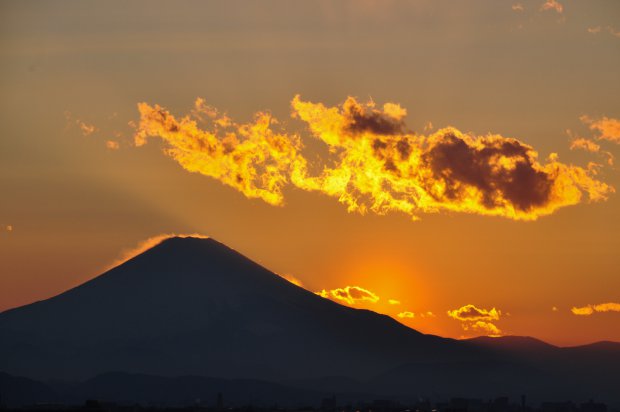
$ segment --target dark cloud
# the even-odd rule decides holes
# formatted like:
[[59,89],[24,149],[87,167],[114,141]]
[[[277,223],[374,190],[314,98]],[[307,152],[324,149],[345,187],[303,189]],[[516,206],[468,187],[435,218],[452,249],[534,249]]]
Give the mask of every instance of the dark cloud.
[[445,182],[445,190],[442,194],[453,200],[463,197],[463,191],[472,186],[478,189],[482,195],[482,204],[488,208],[501,207],[506,199],[519,210],[527,212],[533,208],[549,203],[554,177],[536,168],[531,148],[514,139],[504,138],[500,139],[480,138],[474,145],[452,134],[446,134],[439,140],[433,143],[423,157],[435,175]]

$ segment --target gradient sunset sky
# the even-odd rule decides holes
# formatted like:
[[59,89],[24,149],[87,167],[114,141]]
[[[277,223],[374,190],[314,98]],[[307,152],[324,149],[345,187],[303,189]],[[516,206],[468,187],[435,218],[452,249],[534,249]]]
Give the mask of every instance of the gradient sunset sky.
[[447,1],[270,1],[166,2],[3,1],[0,9],[0,311],[50,297],[94,277],[148,239],[164,234],[200,233],[217,239],[270,269],[331,300],[388,314],[419,331],[457,338],[484,335],[529,335],[563,346],[620,338],[620,175],[620,11],[617,0]]

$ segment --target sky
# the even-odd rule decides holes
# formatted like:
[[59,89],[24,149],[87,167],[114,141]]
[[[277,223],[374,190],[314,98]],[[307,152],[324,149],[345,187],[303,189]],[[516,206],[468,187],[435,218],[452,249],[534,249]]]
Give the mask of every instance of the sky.
[[211,236],[279,274],[328,299],[384,313],[419,331],[456,338],[484,335],[528,335],[562,346],[620,339],[620,176],[615,159],[620,153],[620,3],[614,0],[450,1],[267,1],[259,2],[161,2],[3,1],[0,9],[0,311],[50,297],[97,276],[141,244],[164,234],[199,234]]

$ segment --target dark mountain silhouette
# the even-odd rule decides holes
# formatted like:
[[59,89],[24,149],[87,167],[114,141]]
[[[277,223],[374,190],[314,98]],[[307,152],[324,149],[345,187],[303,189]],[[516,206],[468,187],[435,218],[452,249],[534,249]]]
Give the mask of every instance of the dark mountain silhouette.
[[477,352],[452,340],[421,334],[384,315],[339,305],[296,286],[251,261],[229,248],[211,239],[171,238],[95,279],[55,297],[0,314],[0,332],[8,338],[1,341],[0,369],[13,374],[38,378],[83,379],[111,370],[172,376],[190,374],[237,378],[284,379],[345,375],[366,378],[407,361],[469,358]]
[[[297,394],[301,404],[309,393],[341,392],[363,394],[375,393],[399,397],[439,394],[478,394],[486,397],[500,394],[547,393],[620,402],[611,382],[620,368],[620,344],[606,343],[574,348],[558,348],[530,338],[483,338],[466,341],[457,341],[419,333],[384,315],[339,305],[296,286],[212,239],[171,238],[94,279],[55,297],[0,313],[0,370],[16,375],[39,379],[60,379],[85,382],[83,387],[96,384],[87,380],[102,374],[98,379],[111,397],[137,396],[140,385],[150,388],[144,396],[160,396],[157,382],[166,382],[167,388],[176,388],[174,377],[191,376],[205,387],[205,376],[228,381],[228,389],[261,379],[265,393]],[[115,393],[114,380],[131,382],[122,387],[137,389]],[[294,388],[293,392],[273,391],[274,387]],[[188,394],[169,389],[175,399]],[[123,371],[121,375],[106,375],[110,371]]]
[[0,410],[4,407],[18,407],[22,405],[32,404],[44,402],[53,402],[58,400],[57,393],[47,385],[34,380],[22,377],[17,377],[4,373],[0,372]]

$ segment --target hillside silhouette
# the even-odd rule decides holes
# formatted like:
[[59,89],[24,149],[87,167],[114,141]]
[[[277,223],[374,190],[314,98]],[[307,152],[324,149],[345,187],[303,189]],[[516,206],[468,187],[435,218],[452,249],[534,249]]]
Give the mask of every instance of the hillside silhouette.
[[620,366],[620,344],[607,343],[571,348],[559,348],[531,338],[508,337],[496,339],[486,338],[458,341],[420,333],[384,315],[340,305],[294,285],[215,240],[177,237],[167,240],[82,285],[49,299],[3,312],[0,317],[0,372],[41,380],[89,381],[102,373],[108,386],[114,386],[107,373],[116,370],[132,382],[158,377],[162,380],[186,376],[249,382],[267,382],[272,398],[277,400],[277,388],[298,388],[285,391],[288,395],[298,393],[301,401],[310,393],[340,392],[413,397],[435,394],[491,396],[501,393],[518,396],[523,393],[583,398],[595,398],[620,403],[620,395],[613,383]]

